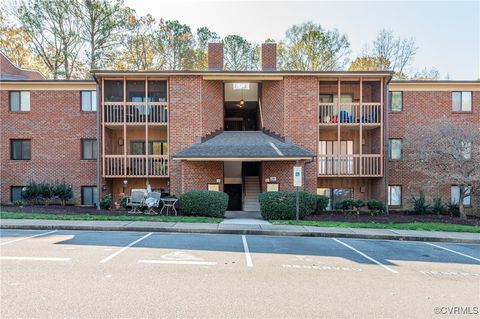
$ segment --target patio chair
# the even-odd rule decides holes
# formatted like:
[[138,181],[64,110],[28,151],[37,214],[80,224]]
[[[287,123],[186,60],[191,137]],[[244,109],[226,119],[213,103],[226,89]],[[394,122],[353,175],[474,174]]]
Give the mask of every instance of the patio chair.
[[149,193],[148,193],[146,198],[144,201],[145,206],[147,207],[147,211],[145,211],[145,214],[150,215],[155,215],[159,213],[154,209],[158,209],[160,205],[161,199],[161,193],[159,192],[151,192]]
[[132,209],[127,213],[132,214],[140,214],[142,213],[139,209],[144,206],[145,206],[144,202],[145,196],[145,191],[143,190],[132,190],[131,195],[128,199],[126,205],[126,207],[130,207]]

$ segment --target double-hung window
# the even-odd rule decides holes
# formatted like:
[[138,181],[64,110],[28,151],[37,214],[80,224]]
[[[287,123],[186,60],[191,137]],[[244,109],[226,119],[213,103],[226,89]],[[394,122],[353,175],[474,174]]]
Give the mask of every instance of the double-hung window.
[[28,91],[10,91],[9,94],[9,107],[11,112],[26,112],[30,111],[30,92]]
[[403,108],[403,92],[399,91],[391,91],[393,92],[389,92],[390,97],[389,100],[390,111],[393,112],[401,112]]
[[402,139],[390,139],[389,142],[389,159],[392,160],[401,160],[402,158]]
[[97,110],[97,98],[96,91],[82,91],[80,92],[81,96],[80,95],[81,103],[81,110],[86,112],[95,111]]
[[388,186],[388,205],[391,206],[401,206],[402,204],[402,187],[399,185],[392,185]]
[[472,92],[468,91],[455,91],[457,92],[452,92],[452,111],[455,112],[471,112],[472,110]]
[[[455,205],[459,205],[460,193],[461,189],[459,185],[455,185],[451,187],[451,203]],[[471,207],[471,196],[470,194],[471,190],[471,186],[467,186],[465,190],[465,197],[464,195],[463,203],[464,207]]]
[[10,140],[10,158],[13,160],[30,160],[31,158],[31,140],[29,139],[14,139]]
[[82,139],[81,142],[81,159],[84,160],[93,160],[97,159],[97,143],[96,139]]

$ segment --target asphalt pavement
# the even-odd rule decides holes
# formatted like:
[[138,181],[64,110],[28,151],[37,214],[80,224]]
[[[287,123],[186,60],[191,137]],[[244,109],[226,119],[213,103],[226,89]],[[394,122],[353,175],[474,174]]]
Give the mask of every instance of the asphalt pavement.
[[0,318],[7,318],[374,318],[477,318],[480,305],[480,245],[473,244],[354,239],[345,238],[207,234],[58,230],[31,230],[1,229],[0,234],[0,266],[1,284]]

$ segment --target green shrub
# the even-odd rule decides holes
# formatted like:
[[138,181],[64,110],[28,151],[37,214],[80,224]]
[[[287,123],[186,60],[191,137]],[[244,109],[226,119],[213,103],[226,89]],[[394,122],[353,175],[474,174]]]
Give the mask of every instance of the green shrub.
[[365,206],[366,205],[364,201],[359,199],[358,200],[352,199],[345,199],[335,204],[335,209],[348,210],[357,210],[360,208]]
[[447,205],[447,209],[448,213],[452,216],[459,217],[460,215],[459,205],[458,204],[448,203]]
[[112,198],[111,194],[105,194],[100,201],[100,208],[106,210],[110,209],[112,205]]
[[38,184],[39,189],[39,193],[40,197],[43,201],[44,205],[48,205],[52,199],[53,197],[53,189],[51,185],[48,182],[44,181],[43,181]]
[[119,205],[121,206],[119,207],[126,208],[126,205],[128,200],[128,196],[124,196],[120,201]]
[[[266,192],[259,195],[259,200],[261,208],[261,213],[263,218],[268,220],[275,219],[292,220],[296,218],[296,191],[284,191],[282,192]],[[303,218],[315,212],[318,204],[316,195],[303,191],[299,191],[299,218]]]
[[367,208],[371,211],[377,213],[384,213],[386,210],[385,204],[382,201],[374,199],[369,199],[366,203]]
[[16,200],[13,204],[14,206],[21,207],[25,205],[24,201],[22,200]]
[[224,217],[225,212],[228,206],[228,196],[225,192],[220,192],[204,190],[198,190],[194,191],[190,191],[183,194],[179,197],[178,203],[180,212],[185,215],[196,215],[212,217]]
[[416,214],[427,214],[431,212],[431,207],[427,202],[425,198],[424,193],[421,191],[418,198],[414,196],[412,196],[413,210]]
[[31,181],[24,189],[22,192],[22,197],[31,204],[37,204],[40,202],[41,196],[40,191],[39,184],[34,181]]
[[319,213],[325,211],[327,208],[329,203],[329,199],[327,196],[321,195],[315,195],[316,199],[316,211],[314,212]]
[[61,200],[62,206],[65,206],[66,202],[72,198],[73,198],[73,191],[71,185],[66,184],[65,182],[61,182],[59,183],[57,182],[56,184],[52,185],[52,193],[53,197],[55,197]]
[[432,208],[431,206],[431,211],[436,214],[443,214],[447,211],[447,207],[446,206],[443,202],[441,198],[434,198],[433,201]]

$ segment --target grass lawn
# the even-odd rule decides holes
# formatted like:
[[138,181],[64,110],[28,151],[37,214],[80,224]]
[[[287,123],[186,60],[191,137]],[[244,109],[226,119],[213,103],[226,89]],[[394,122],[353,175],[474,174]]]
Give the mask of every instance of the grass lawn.
[[143,215],[121,216],[94,215],[88,214],[69,215],[63,214],[53,214],[31,213],[3,212],[0,212],[0,219],[37,219],[60,220],[80,220],[93,221],[97,220],[102,221],[141,221],[164,222],[175,222],[198,223],[220,223],[224,218],[203,217],[185,216],[147,216]]
[[325,221],[308,221],[302,220],[298,221],[290,220],[270,220],[271,223],[275,225],[294,225],[303,226],[326,227],[353,228],[364,228],[387,229],[412,230],[427,231],[437,231],[460,232],[480,233],[480,226],[460,225],[456,224],[434,223],[423,222],[407,223],[378,223],[370,222],[372,223],[360,222],[347,222]]

